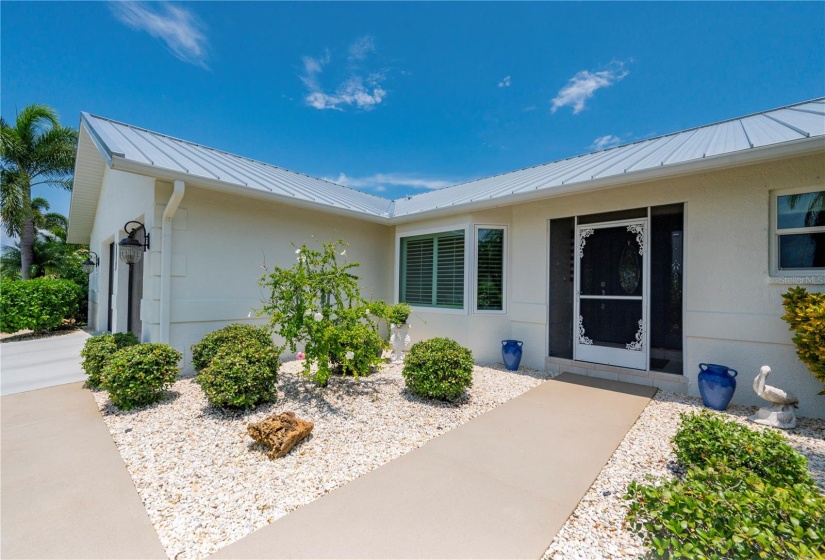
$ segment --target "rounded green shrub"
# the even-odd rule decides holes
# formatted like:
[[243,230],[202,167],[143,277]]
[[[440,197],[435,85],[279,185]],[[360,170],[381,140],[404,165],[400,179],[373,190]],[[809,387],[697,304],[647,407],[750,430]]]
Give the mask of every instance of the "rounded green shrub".
[[712,464],[723,464],[732,469],[748,469],[774,486],[789,487],[802,482],[813,483],[807,471],[807,459],[791,447],[780,433],[772,430],[753,430],[720,414],[704,410],[698,413],[682,414],[680,418],[680,426],[673,440],[676,456],[679,462],[686,467],[704,468]]
[[201,371],[209,366],[212,359],[224,345],[230,344],[236,347],[242,347],[250,343],[255,343],[267,346],[273,346],[273,342],[268,329],[247,324],[234,323],[205,335],[200,341],[192,346],[192,364],[196,371]]
[[270,343],[265,345],[255,341],[247,341],[243,344],[233,343],[225,344],[217,352],[208,366],[200,371],[196,378],[211,405],[220,407],[239,408],[252,408],[261,403],[275,400],[276,394],[278,359],[276,348]]
[[166,344],[148,343],[126,347],[116,352],[109,360],[102,373],[102,387],[109,392],[110,399],[115,406],[123,410],[129,410],[135,407],[147,405],[159,400],[163,390],[174,382],[178,373],[178,363],[182,357],[181,353]]
[[70,280],[42,277],[29,280],[3,280],[0,284],[0,332],[11,333],[27,329],[37,331],[60,327],[64,320],[76,317],[80,309],[78,303],[82,298],[83,287]]
[[131,332],[124,333],[104,334],[91,337],[87,339],[81,352],[82,361],[81,366],[88,376],[87,387],[98,388],[101,384],[101,375],[109,359],[119,350],[125,347],[139,344],[137,337]]
[[463,347],[453,340],[446,338],[434,338],[424,341],[415,343],[410,349],[405,358],[403,372],[407,388],[415,394],[423,397],[449,401],[457,401],[466,389],[472,386],[473,359],[471,351]]

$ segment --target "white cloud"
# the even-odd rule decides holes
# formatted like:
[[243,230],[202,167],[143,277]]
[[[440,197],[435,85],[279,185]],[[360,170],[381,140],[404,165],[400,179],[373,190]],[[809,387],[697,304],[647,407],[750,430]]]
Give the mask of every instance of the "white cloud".
[[612,147],[617,145],[621,143],[621,138],[617,137],[618,136],[608,134],[604,136],[599,137],[594,140],[590,147],[595,150],[600,150]]
[[207,52],[207,39],[204,33],[204,26],[194,14],[187,9],[167,3],[125,2],[111,2],[109,6],[114,16],[120,21],[132,29],[146,31],[149,35],[163,41],[174,56],[185,62],[208,69],[206,62]]
[[375,51],[374,41],[370,36],[357,38],[349,47],[347,59],[350,63],[350,73],[333,91],[324,91],[320,82],[320,77],[326,66],[330,64],[332,58],[328,50],[320,57],[304,56],[302,59],[304,70],[300,78],[307,88],[308,92],[304,99],[308,106],[321,110],[330,109],[342,111],[345,106],[351,106],[364,110],[370,110],[382,102],[388,93],[381,85],[385,77],[383,73],[378,72],[366,74],[362,72],[359,65],[366,59],[367,55]]
[[457,181],[448,180],[397,173],[377,173],[373,175],[360,177],[351,177],[340,172],[337,178],[324,178],[327,180],[342,185],[358,189],[364,189],[379,192],[385,191],[387,186],[398,187],[405,187],[418,189],[433,190],[442,188],[456,184]]
[[369,36],[364,36],[355,40],[349,47],[349,54],[348,59],[351,61],[361,61],[365,60],[368,54],[375,51],[375,47],[373,38]]
[[509,76],[505,76],[498,84],[498,87],[501,88],[510,87],[511,83],[511,76],[507,75]]
[[586,101],[591,98],[598,89],[611,86],[626,77],[629,72],[624,69],[625,62],[613,62],[607,70],[593,72],[582,70],[569,80],[566,86],[561,89],[552,101],[551,113],[555,113],[560,107],[569,106],[573,107],[573,114],[579,114],[585,107]]

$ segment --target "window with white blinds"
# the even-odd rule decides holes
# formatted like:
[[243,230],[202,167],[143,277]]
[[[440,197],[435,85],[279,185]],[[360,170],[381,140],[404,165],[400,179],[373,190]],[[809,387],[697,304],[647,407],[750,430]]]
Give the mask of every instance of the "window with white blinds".
[[504,275],[505,227],[499,227],[477,226],[476,231],[476,302],[475,311],[480,312],[504,312]]
[[415,306],[425,306],[462,309],[464,304],[465,235],[463,229],[433,234],[401,238],[400,286],[399,300]]

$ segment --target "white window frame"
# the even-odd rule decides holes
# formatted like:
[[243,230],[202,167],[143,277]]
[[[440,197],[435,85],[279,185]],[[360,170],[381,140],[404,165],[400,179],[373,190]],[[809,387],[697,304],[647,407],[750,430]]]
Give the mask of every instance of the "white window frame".
[[770,204],[770,245],[769,249],[770,257],[770,277],[789,277],[822,276],[825,272],[825,268],[799,269],[790,269],[782,270],[779,266],[779,235],[825,232],[825,226],[802,228],[784,229],[780,231],[778,227],[778,198],[784,196],[817,192],[825,189],[825,185],[810,185],[805,187],[771,191]]
[[395,243],[394,302],[398,303],[400,299],[400,271],[401,249],[401,239],[411,237],[463,230],[465,240],[464,255],[464,295],[462,308],[449,308],[433,306],[420,306],[410,305],[413,311],[421,313],[434,313],[460,315],[468,315],[469,303],[471,297],[469,277],[469,271],[472,265],[471,258],[471,247],[474,242],[469,236],[470,228],[470,223],[457,223],[459,224],[446,225],[422,229],[400,231],[396,229]]
[[[474,224],[473,252],[473,257],[471,281],[472,286],[473,310],[473,315],[507,315],[508,275],[508,245],[509,241],[508,230],[508,226],[501,224]],[[478,281],[478,255],[479,233],[479,229],[499,229],[503,231],[502,275],[502,310],[478,310],[478,289],[477,285]]]

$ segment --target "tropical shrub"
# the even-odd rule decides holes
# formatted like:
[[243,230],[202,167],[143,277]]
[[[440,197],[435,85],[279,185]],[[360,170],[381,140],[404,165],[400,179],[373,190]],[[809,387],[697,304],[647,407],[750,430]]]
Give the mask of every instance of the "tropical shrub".
[[806,458],[791,447],[780,433],[772,430],[754,430],[732,420],[727,420],[722,415],[703,410],[698,413],[680,415],[680,426],[673,440],[677,459],[683,466],[700,468],[721,463],[732,469],[744,468],[751,471],[767,482],[779,487],[788,487],[801,482],[813,483],[808,474]]
[[253,408],[261,403],[275,400],[277,383],[278,357],[276,349],[272,343],[263,344],[253,340],[242,343],[233,342],[223,345],[212,358],[208,366],[199,372],[196,379],[210,403],[215,406],[234,408]]
[[413,393],[423,397],[449,401],[457,401],[466,389],[472,386],[473,359],[471,351],[463,347],[450,338],[434,338],[413,344],[406,356],[402,373],[407,387]]
[[634,481],[628,487],[626,498],[631,500],[627,517],[629,526],[640,534],[654,558],[825,558],[825,499],[806,469],[806,459],[787,444],[779,433],[769,430],[757,431],[707,411],[696,414],[682,415],[679,428],[673,440],[678,461],[686,470],[684,477],[645,484]]
[[131,332],[104,334],[91,337],[87,339],[81,352],[82,361],[81,366],[88,376],[87,385],[92,388],[98,388],[101,384],[101,375],[110,358],[119,350],[125,347],[139,344],[138,338]]
[[346,330],[342,329],[337,333],[339,337],[330,358],[334,370],[339,373],[351,375],[366,375],[381,361],[381,355],[386,345],[385,341],[381,338],[375,329],[361,322],[353,322],[352,326]]
[[43,277],[30,280],[12,281],[4,280],[0,282],[0,307],[2,311],[0,318],[0,332],[11,333],[26,329],[45,330],[61,326],[64,319],[75,317],[78,313],[83,288],[70,280]]
[[363,330],[367,329],[377,333],[377,326],[368,302],[361,296],[357,277],[351,271],[360,265],[356,262],[338,263],[338,257],[346,255],[346,243],[340,240],[336,243],[323,243],[320,250],[311,249],[304,245],[296,249],[297,263],[289,268],[275,267],[271,273],[266,273],[259,283],[269,294],[260,313],[268,315],[275,334],[280,335],[293,353],[300,343],[304,348],[304,373],[321,386],[325,386],[332,372],[341,367],[356,376],[367,375],[380,360],[371,347],[353,347],[353,341],[363,339]]
[[[793,339],[797,349],[797,354],[801,361],[806,364],[815,377],[825,385],[825,293],[808,293],[805,288],[799,286],[790,289],[783,296],[783,305],[787,313],[781,318],[789,323],[790,327],[795,333]],[[819,394],[825,394],[825,387]]]
[[811,485],[802,483],[787,487],[778,487],[749,470],[707,467],[689,469],[684,478],[648,485],[632,482],[625,497],[631,500],[627,519],[630,527],[641,534],[654,558],[767,558],[776,559],[825,558],[825,498]]
[[242,348],[249,344],[256,344],[275,347],[268,329],[247,324],[235,323],[206,334],[201,341],[191,346],[192,356],[192,363],[196,371],[201,371],[209,366],[212,359],[224,346],[229,345],[238,348]]
[[177,365],[182,356],[180,352],[165,344],[155,343],[128,346],[116,352],[109,360],[102,373],[102,387],[109,392],[111,402],[117,407],[123,410],[129,410],[135,407],[147,405],[159,400],[163,390],[171,385],[175,380],[179,371]]

